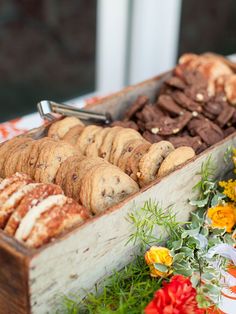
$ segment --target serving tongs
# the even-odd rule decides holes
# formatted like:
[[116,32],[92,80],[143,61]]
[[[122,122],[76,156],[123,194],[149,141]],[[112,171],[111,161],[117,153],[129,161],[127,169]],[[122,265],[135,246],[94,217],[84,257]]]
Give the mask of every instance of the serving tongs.
[[79,119],[100,124],[104,124],[109,125],[112,121],[111,115],[108,113],[102,114],[91,111],[88,111],[83,109],[79,109],[76,107],[70,105],[55,103],[57,102],[46,100],[42,100],[44,101],[40,101],[37,105],[38,111],[42,119],[49,120],[47,121],[52,121],[56,119],[56,117],[52,114],[55,113],[67,116],[73,116],[79,118]]

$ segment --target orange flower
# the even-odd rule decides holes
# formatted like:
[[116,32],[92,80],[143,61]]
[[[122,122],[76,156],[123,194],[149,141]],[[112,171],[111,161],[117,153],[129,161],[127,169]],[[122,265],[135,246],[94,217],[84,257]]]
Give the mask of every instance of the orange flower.
[[212,208],[208,208],[207,216],[210,218],[212,227],[226,229],[226,231],[230,233],[236,222],[236,209],[233,203],[227,203],[223,205],[218,205]]
[[196,299],[196,290],[192,286],[190,279],[186,278],[181,275],[174,275],[169,283],[165,282],[163,284],[163,288],[159,290],[155,293],[154,299],[149,303],[145,309],[145,314],[174,314],[172,313],[179,314],[202,314],[206,313],[204,309],[199,309]]
[[[170,252],[167,248],[163,247],[152,246],[145,254],[145,259],[150,269],[151,275],[153,277],[165,277],[169,276],[172,272],[170,268],[173,262],[173,258],[170,253]],[[160,265],[159,270],[157,266],[157,265]],[[163,270],[160,269],[163,268]]]

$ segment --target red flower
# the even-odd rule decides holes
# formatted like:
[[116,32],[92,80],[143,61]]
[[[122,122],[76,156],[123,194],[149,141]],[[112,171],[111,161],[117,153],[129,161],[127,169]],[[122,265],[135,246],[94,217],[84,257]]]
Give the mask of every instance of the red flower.
[[180,275],[174,275],[169,283],[165,282],[163,284],[163,288],[159,290],[155,293],[154,299],[149,303],[145,309],[145,314],[204,314],[205,310],[199,308],[196,299],[196,290],[192,286],[190,279],[184,277]]

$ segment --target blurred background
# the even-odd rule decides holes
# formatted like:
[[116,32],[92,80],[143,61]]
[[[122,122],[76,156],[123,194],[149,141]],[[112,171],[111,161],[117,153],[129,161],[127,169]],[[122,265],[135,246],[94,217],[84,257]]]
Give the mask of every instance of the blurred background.
[[102,95],[118,90],[124,86],[138,82],[171,68],[176,62],[179,55],[189,51],[199,53],[207,51],[212,51],[226,55],[236,52],[236,22],[235,18],[236,6],[236,0],[197,0],[69,0],[0,0],[0,121],[4,121],[36,111],[36,102],[43,99],[49,99],[63,102],[70,99],[85,95]]

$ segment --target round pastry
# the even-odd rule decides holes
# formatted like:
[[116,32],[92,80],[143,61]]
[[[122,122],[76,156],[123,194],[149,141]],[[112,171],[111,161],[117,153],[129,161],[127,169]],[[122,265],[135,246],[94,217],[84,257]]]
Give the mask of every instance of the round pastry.
[[99,157],[100,157],[108,161],[109,160],[112,147],[113,141],[118,131],[122,129],[121,127],[117,126],[113,127],[112,127],[106,135],[99,149],[99,154],[98,152]]
[[112,147],[109,160],[113,165],[117,165],[119,158],[121,155],[123,149],[127,142],[128,142],[131,140],[138,139],[142,140],[142,136],[136,130],[128,128],[121,128],[116,134],[113,140]]
[[157,176],[160,177],[164,176],[172,172],[179,166],[183,164],[194,157],[196,155],[195,154],[194,150],[190,147],[184,146],[180,146],[182,147],[179,147],[170,153],[164,160],[159,168]]
[[61,141],[59,142],[55,142],[43,147],[39,154],[38,160],[37,160],[35,168],[35,173],[34,177],[37,182],[48,183],[53,183],[55,179],[58,170],[62,162],[66,160],[67,158],[76,154],[76,151],[74,147],[68,143]]
[[63,137],[62,139],[67,142],[71,144],[71,145],[75,145],[77,143],[78,139],[84,128],[84,126],[82,125],[77,125],[75,126],[70,129],[69,130]]
[[152,144],[146,154],[140,159],[139,164],[139,170],[138,181],[140,186],[142,187],[148,184],[153,181],[156,177],[159,168],[164,159],[173,151],[174,151],[174,147],[170,142],[166,141],[160,141],[160,142]]
[[62,139],[69,130],[75,126],[84,126],[84,125],[78,118],[74,117],[67,117],[53,123],[50,127],[48,133],[48,137],[54,138],[54,139],[58,140]]
[[108,208],[120,202],[130,195],[138,191],[140,189],[135,181],[134,181],[117,167],[115,166],[102,164],[90,169],[84,177],[80,192],[80,200],[82,204],[86,207],[91,209],[94,214],[97,214],[102,212]]
[[89,144],[93,143],[96,135],[102,128],[98,126],[94,125],[88,125],[90,126],[86,126],[80,135],[77,142],[75,146],[84,156],[87,148]]

